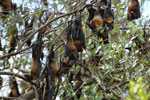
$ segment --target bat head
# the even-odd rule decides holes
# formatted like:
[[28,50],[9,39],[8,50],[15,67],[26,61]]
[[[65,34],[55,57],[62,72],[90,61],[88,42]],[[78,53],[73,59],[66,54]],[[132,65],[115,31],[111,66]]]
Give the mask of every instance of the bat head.
[[76,26],[81,24],[80,20],[81,22],[80,18],[76,18],[75,20],[75,24]]
[[107,3],[107,0],[101,0],[98,4],[99,9],[105,9],[107,5],[108,1]]

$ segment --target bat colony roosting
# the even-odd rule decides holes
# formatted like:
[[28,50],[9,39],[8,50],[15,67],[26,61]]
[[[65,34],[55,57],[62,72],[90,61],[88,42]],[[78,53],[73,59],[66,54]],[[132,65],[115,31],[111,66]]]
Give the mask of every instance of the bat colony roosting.
[[[58,66],[56,60],[54,56],[55,55],[54,44],[49,51],[49,53],[47,59],[45,74],[44,79],[45,79],[45,83],[41,86],[39,86],[38,90],[39,96],[39,100],[51,100],[54,96],[54,82],[48,79],[54,79],[54,77],[58,77],[62,76],[62,73],[66,73],[71,75],[71,70],[73,66],[74,65],[75,65],[79,57],[79,53],[83,51],[86,47],[85,36],[82,29],[82,21],[81,16],[82,14],[80,10],[80,16],[76,16],[78,17],[73,21],[68,21],[68,26],[66,31],[67,35],[67,38],[65,46],[64,51],[65,60],[60,64],[60,69]],[[108,32],[114,28],[114,11],[111,7],[111,0],[107,1],[108,0],[102,0],[96,3],[96,8],[93,7],[93,5],[88,6],[87,8],[89,15],[87,22],[87,24],[92,31],[97,34],[98,38],[102,38],[104,43],[105,44],[109,43]],[[29,74],[25,75],[26,78],[30,81],[36,80],[36,79],[40,78],[41,69],[42,63],[41,65],[40,59],[43,59],[43,52],[42,48],[43,48],[41,36],[44,31],[40,31],[38,35],[37,41],[33,44],[32,49],[32,64],[31,69]],[[141,14],[140,13],[140,9],[138,0],[131,0],[128,9],[127,20],[132,20],[140,18]],[[0,5],[2,8],[2,18],[6,18],[10,11],[16,9],[16,4],[14,4],[9,0],[0,0]],[[75,88],[74,86],[74,91],[76,91],[77,98],[79,99],[82,91],[81,84],[82,86],[83,81],[81,77],[81,69],[77,74],[74,80],[76,81]],[[15,78],[14,77],[10,77],[10,81],[11,93],[10,91],[9,97],[19,97],[20,95],[18,88],[18,86]],[[17,46],[17,38],[16,34],[11,34],[10,42],[9,44],[10,48],[8,52],[9,53],[13,52],[14,51],[16,46]],[[25,23],[25,30],[24,37],[28,36],[31,32],[27,33],[27,31],[33,30],[31,29],[33,28],[34,16],[29,24],[28,19]],[[33,84],[29,84],[31,85],[26,89],[26,93],[33,89]],[[31,44],[31,39],[27,41],[27,45],[30,46]],[[45,6],[47,6],[47,0],[43,0]],[[0,87],[1,89],[2,81],[1,76],[0,78]],[[1,41],[0,39],[0,50],[2,50]],[[72,78],[74,77],[70,78],[70,84],[73,79]],[[89,72],[86,73],[90,73],[90,70]],[[69,99],[72,100],[74,99]]]

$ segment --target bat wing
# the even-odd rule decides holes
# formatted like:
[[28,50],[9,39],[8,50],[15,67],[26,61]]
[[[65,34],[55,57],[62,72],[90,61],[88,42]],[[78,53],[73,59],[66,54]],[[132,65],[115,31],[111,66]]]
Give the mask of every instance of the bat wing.
[[47,73],[46,75],[46,79],[47,89],[46,87],[47,91],[47,100],[51,100],[54,94],[54,91],[52,85],[49,80]]
[[67,57],[68,55],[67,43],[66,45],[65,43],[64,52],[64,57]]
[[108,38],[109,40],[108,35],[108,30],[105,26],[104,33],[102,34],[104,34],[103,38],[104,44],[110,43],[109,42]]
[[113,9],[109,8],[106,8],[104,11],[104,18],[112,17],[114,20],[114,13]]

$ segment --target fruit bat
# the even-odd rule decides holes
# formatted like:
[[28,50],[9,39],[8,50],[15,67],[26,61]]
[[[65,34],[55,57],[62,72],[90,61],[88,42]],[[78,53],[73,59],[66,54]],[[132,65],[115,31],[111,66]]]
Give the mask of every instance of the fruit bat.
[[42,41],[40,37],[41,35],[39,32],[37,42],[33,44],[32,51],[32,64],[31,68],[30,73],[29,75],[25,75],[26,78],[30,80],[32,80],[38,78],[39,78],[41,70],[41,64],[40,60],[41,56],[42,45]]
[[128,8],[127,20],[131,20],[129,21],[140,18],[141,16],[140,10],[139,1],[137,0],[131,0],[131,1]]
[[89,19],[88,17],[89,22],[87,24],[92,31],[94,32],[98,31],[96,30],[102,26],[103,19],[101,13],[99,11],[92,8],[89,8],[88,12],[89,10]]
[[47,72],[45,78],[46,76],[46,84],[44,85],[43,98],[42,100],[51,100],[54,94],[54,91],[52,85],[49,80],[49,79]]
[[8,12],[11,10],[16,10],[16,6],[17,7],[15,3],[11,3],[13,2],[10,0],[0,0],[0,5],[2,9],[3,12],[1,13],[3,14],[2,17],[5,18],[6,18],[6,15],[10,13]]
[[67,42],[65,46],[65,51],[64,56],[67,57],[67,56],[70,57],[71,55],[72,53],[74,57],[76,60],[78,57],[78,52],[75,46],[71,35],[72,31],[72,27],[70,23],[68,23],[67,34]]
[[72,36],[74,44],[78,52],[82,52],[84,47],[84,49],[86,49],[85,36],[83,33],[82,27],[81,14],[79,19],[78,17],[75,21],[74,30],[73,28]]
[[64,70],[64,73],[68,73],[69,71],[76,62],[76,58],[74,58],[73,52],[70,57],[68,57],[63,63],[62,61],[62,66]]
[[10,77],[10,84],[11,92],[9,93],[9,97],[19,97],[20,95],[18,88],[18,85],[16,80],[15,77]]
[[0,5],[2,8],[3,14],[6,15],[7,15],[12,8],[11,4],[12,6],[12,4],[11,0],[0,0]]
[[[105,27],[105,22],[107,26],[108,25],[108,26],[110,29],[113,28],[113,25],[108,24],[109,23],[114,23],[108,20],[110,18],[106,18],[108,17],[106,13],[110,14],[107,12],[107,10],[104,11],[106,15],[103,16],[105,17],[104,19],[99,11],[95,11],[95,14],[93,18],[90,22],[88,26],[92,29],[93,32],[96,32],[98,37],[102,37],[104,42],[104,44],[109,43],[108,40],[108,30],[106,26]],[[103,24],[104,24],[103,27],[104,31],[102,32],[101,32],[97,29],[100,29],[102,25]]]
[[76,76],[76,80],[75,78],[76,82],[75,85],[76,85],[74,90],[75,90],[78,100],[79,100],[82,93],[82,89],[81,84],[82,86],[83,82],[81,75],[81,71],[79,71]]
[[13,34],[9,37],[11,37],[9,44],[10,49],[9,49],[8,53],[10,53],[15,50],[16,45],[17,46],[16,36],[17,35]]
[[57,65],[56,60],[54,58],[54,53],[56,52],[53,51],[54,45],[51,47],[51,51],[50,49],[49,54],[47,59],[48,59],[47,63],[48,61],[47,68],[48,73],[51,77],[51,72],[53,77],[53,74],[55,76],[59,75],[58,74],[59,69]]
[[112,8],[111,10],[111,0],[110,0],[109,4],[108,4],[106,9],[104,9],[103,22],[103,28],[105,26],[110,30],[112,30],[114,26],[114,12]]
[[35,44],[35,46],[33,46],[32,51],[32,58],[33,60],[31,69],[30,76],[32,79],[39,78],[39,77],[41,70],[41,64],[40,60],[41,56],[41,45],[42,44],[39,43]]
[[[114,23],[114,13],[112,9],[111,8],[111,0],[110,0],[109,5],[107,1],[108,0],[102,0],[97,4],[98,8],[99,9],[93,10],[93,8],[90,8],[88,9],[89,13],[89,18],[87,18],[91,20],[89,21],[88,25],[93,32],[97,32],[96,33],[98,37],[102,37],[105,44],[108,43],[109,43],[108,40],[108,31],[113,29]],[[100,32],[100,28],[101,30],[103,25],[103,27],[104,31],[102,32]]]
[[104,10],[107,6],[107,2],[108,4],[107,0],[101,0],[101,1],[97,3],[97,5],[98,9],[95,9],[91,6],[88,7],[89,16],[87,25],[94,31],[96,30],[94,29],[100,28],[102,25],[104,13]]

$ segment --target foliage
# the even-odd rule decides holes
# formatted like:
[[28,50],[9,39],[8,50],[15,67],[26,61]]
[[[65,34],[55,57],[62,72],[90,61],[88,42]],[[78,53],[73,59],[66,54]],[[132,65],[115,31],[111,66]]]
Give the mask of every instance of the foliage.
[[150,96],[150,92],[149,94],[147,91],[146,85],[142,82],[142,77],[139,77],[137,81],[137,83],[133,81],[130,81],[129,95],[129,97],[125,100],[149,100]]

